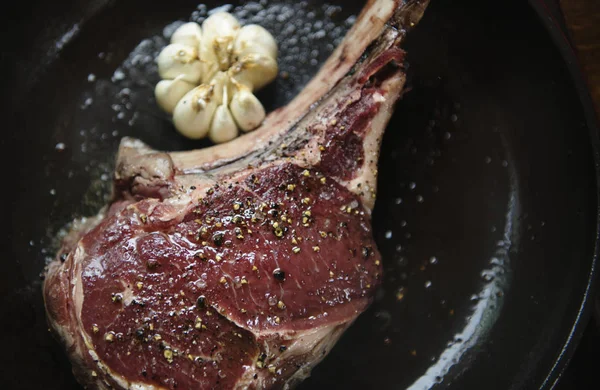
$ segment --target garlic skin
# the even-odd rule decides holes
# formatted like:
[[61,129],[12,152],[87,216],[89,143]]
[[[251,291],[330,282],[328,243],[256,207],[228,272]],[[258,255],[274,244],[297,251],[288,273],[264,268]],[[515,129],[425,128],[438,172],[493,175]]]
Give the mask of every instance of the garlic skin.
[[246,86],[240,85],[238,90],[234,95],[230,104],[231,112],[237,124],[242,131],[247,132],[254,129],[260,125],[266,116],[264,108],[260,102],[252,92]]
[[178,43],[174,43],[167,46],[162,50],[157,59],[159,75],[164,79],[173,79],[181,75],[185,81],[196,84],[200,81],[202,73],[202,65],[198,57],[198,53],[195,48]]
[[197,23],[191,22],[182,25],[176,29],[171,38],[171,44],[177,43],[188,46],[198,49],[202,38],[202,31],[200,26]]
[[189,92],[179,101],[175,107],[173,114],[173,119],[176,129],[183,135],[191,139],[200,139],[205,137],[209,131],[212,120],[217,107],[217,102],[214,98],[214,87],[202,84]]
[[262,123],[266,116],[264,107],[253,93],[274,80],[278,73],[277,57],[278,53],[277,42],[267,30],[256,24],[242,26],[234,16],[226,12],[216,12],[208,17],[201,26],[193,22],[181,24],[172,34],[170,44],[163,49],[156,59],[159,73],[162,79],[155,87],[155,100],[164,112],[171,113],[176,130],[187,138],[198,139],[208,136],[215,143],[227,142],[238,136],[240,131],[247,132],[255,129]]
[[184,80],[182,76],[179,76],[173,80],[162,80],[155,86],[155,98],[159,106],[166,112],[172,114],[176,105],[183,97],[186,94],[193,89],[195,85]]

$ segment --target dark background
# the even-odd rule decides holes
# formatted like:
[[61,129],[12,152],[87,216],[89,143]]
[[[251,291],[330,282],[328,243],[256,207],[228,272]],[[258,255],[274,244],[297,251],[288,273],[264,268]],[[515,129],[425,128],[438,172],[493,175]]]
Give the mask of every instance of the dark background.
[[556,390],[563,390],[596,389],[600,388],[600,376],[598,373],[598,357],[600,350],[600,330],[596,316],[590,322],[586,330],[571,362],[565,371],[564,375]]

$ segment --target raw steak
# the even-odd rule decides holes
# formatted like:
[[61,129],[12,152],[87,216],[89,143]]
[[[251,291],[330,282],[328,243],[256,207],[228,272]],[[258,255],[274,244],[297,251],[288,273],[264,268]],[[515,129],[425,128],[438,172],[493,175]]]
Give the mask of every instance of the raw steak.
[[261,129],[225,145],[192,152],[166,153],[154,151],[138,140],[124,139],[120,147],[114,184],[114,200],[101,215],[71,233],[58,256],[48,269],[44,292],[49,323],[69,354],[77,380],[90,389],[146,389],[289,388],[306,378],[314,366],[326,356],[346,328],[368,307],[382,277],[381,259],[371,233],[370,216],[376,193],[377,159],[381,136],[406,80],[403,70],[404,52],[398,48],[407,30],[419,20],[427,2],[381,0],[369,2],[350,33],[308,87],[289,106],[271,114]]

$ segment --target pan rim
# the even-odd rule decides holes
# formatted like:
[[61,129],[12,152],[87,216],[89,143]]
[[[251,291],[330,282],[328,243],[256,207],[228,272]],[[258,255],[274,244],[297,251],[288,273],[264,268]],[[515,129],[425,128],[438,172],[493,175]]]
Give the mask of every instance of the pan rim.
[[584,292],[571,328],[548,372],[538,385],[539,389],[553,389],[558,384],[570,362],[577,348],[592,314],[598,281],[598,260],[600,256],[600,129],[598,115],[595,111],[592,98],[580,63],[571,42],[567,36],[566,28],[548,6],[548,0],[529,0],[529,3],[539,18],[559,52],[567,68],[577,92],[583,110],[593,154],[596,184],[596,199],[597,203],[596,218],[596,229],[594,239],[595,243],[589,273]]

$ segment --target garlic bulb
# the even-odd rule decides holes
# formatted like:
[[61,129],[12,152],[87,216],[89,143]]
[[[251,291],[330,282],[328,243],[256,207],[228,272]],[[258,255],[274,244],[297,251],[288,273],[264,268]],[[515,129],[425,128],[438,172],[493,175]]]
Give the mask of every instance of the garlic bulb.
[[173,33],[170,44],[163,49],[157,58],[158,70],[162,80],[155,86],[155,96],[157,103],[165,112],[173,114],[173,122],[177,130],[187,138],[198,139],[208,136],[215,143],[227,142],[238,136],[240,130],[245,132],[253,130],[259,126],[266,116],[265,109],[253,93],[274,80],[278,72],[277,58],[278,52],[277,43],[271,34],[261,26],[252,24],[242,27],[236,18],[227,12],[217,12],[208,17],[201,26],[195,23],[184,23]]
[[169,45],[162,50],[157,59],[158,69],[159,75],[164,79],[173,79],[181,75],[185,81],[192,83],[197,83],[200,81],[202,72],[202,65],[198,57],[198,52],[196,48],[177,43]]

